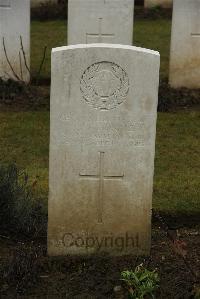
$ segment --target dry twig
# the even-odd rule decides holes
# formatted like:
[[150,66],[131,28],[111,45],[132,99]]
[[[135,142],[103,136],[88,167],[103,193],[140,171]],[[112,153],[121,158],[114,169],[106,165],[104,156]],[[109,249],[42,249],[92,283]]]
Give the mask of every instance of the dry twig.
[[47,46],[45,46],[43,52],[43,57],[41,61],[39,69],[37,75],[37,82],[38,82],[42,68],[46,57]]
[[25,66],[30,75],[30,79],[31,78],[31,74],[30,69],[27,64],[26,56],[23,45],[22,36],[20,36],[20,40],[21,48],[23,55]]
[[3,36],[3,45],[4,53],[6,57],[7,63],[8,61],[9,66],[12,71],[13,74],[17,80],[21,81],[21,80],[14,70],[13,66],[12,65],[9,60],[6,49],[5,44],[5,40]]

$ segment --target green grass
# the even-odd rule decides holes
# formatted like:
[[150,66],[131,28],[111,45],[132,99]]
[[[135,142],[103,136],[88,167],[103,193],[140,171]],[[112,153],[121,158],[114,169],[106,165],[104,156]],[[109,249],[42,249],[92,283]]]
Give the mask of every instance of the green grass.
[[185,214],[196,213],[200,212],[200,186],[199,188],[200,176],[199,170],[200,168],[200,157],[199,153],[200,143],[200,135],[199,131],[200,117],[200,111],[180,111],[175,113],[159,113],[158,115],[156,148],[155,169],[153,206],[157,210],[164,211],[172,214],[177,212]]
[[[199,134],[200,112],[190,111],[180,111],[176,113],[159,113],[158,117],[156,149],[155,170],[153,205],[156,210],[173,214],[183,213],[188,215],[200,212],[200,190],[199,185],[200,177],[199,173],[200,165],[200,158],[199,154],[200,142]],[[21,167],[26,168],[32,179],[38,176],[38,186],[42,196],[47,198],[48,188],[48,155],[49,133],[49,112],[44,111],[36,112],[16,112],[0,113],[0,142],[1,146],[0,151],[0,161],[7,162],[15,162]]]
[[21,168],[25,168],[30,177],[34,181],[36,177],[38,181],[37,188],[41,191],[43,196],[47,196],[48,188],[48,163],[49,141],[49,112],[8,112],[0,113],[0,142],[1,146],[0,151],[0,160],[3,163],[16,163]]
[[150,49],[156,50],[160,52],[161,59],[160,74],[161,78],[167,78],[168,76],[169,64],[170,44],[171,28],[171,21],[166,19],[152,20],[147,20],[137,20],[135,21],[134,34],[134,45]]
[[[49,21],[45,22],[33,21],[31,24],[31,69],[34,75],[36,74],[43,56],[43,51],[45,46],[47,46],[47,53],[45,62],[42,74],[43,77],[50,77],[50,54],[52,48],[60,46],[67,45],[67,22],[63,20],[59,20],[57,21]],[[161,77],[165,79],[168,75],[169,53],[171,23],[172,22],[166,19],[165,18],[160,20],[135,20],[134,29],[134,45],[156,50],[160,51],[161,57]]]
[[43,66],[42,73],[41,72],[42,77],[50,77],[51,61],[51,48],[67,45],[67,21],[61,20],[57,20],[55,21],[49,21],[45,22],[33,21],[31,24],[31,70],[33,75],[37,74],[43,55],[45,46],[47,46],[47,50],[45,62]]

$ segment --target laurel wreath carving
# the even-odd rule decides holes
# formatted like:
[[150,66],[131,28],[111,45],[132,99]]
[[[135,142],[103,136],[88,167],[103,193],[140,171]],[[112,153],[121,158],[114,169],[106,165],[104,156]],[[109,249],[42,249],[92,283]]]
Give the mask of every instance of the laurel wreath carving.
[[[102,61],[104,62],[99,62],[92,65],[85,70],[80,81],[80,89],[84,99],[88,104],[94,106],[92,107],[96,109],[107,110],[115,108],[122,103],[126,99],[129,89],[129,79],[127,73],[118,65],[114,63],[110,62]],[[116,78],[120,82],[120,86],[110,95],[106,98],[100,95],[96,92],[93,80],[100,70],[109,70]]]

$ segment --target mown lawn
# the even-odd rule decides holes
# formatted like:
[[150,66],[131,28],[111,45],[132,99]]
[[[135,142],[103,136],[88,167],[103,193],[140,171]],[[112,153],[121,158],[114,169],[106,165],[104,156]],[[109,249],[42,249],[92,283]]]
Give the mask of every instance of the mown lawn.
[[158,113],[157,134],[156,146],[155,169],[154,188],[153,205],[156,210],[164,211],[171,214],[176,213],[188,214],[200,212],[200,160],[199,150],[200,148],[200,135],[199,131],[200,119],[200,111],[181,111],[174,113]]
[[161,58],[160,73],[161,78],[168,78],[169,62],[170,47],[171,29],[171,21],[166,19],[153,20],[149,20],[147,19],[145,20],[135,20],[134,35],[133,42],[135,46],[138,46],[159,51],[160,53]]
[[48,162],[49,140],[49,112],[32,112],[34,111],[26,112],[7,112],[0,112],[0,159],[1,163],[16,163],[18,167],[25,169],[29,176],[32,182],[37,178],[37,188],[39,192],[41,192],[42,196],[47,198],[48,190]]
[[[200,166],[200,157],[199,153],[200,143],[199,132],[200,112],[194,111],[180,111],[177,113],[158,113],[157,135],[155,167],[153,206],[156,210],[173,214],[183,213],[187,215],[200,212],[200,187],[199,189],[200,176],[199,172]],[[30,175],[33,181],[38,176],[38,187],[43,197],[47,198],[48,190],[48,155],[49,133],[49,112],[45,111],[31,112],[0,112],[0,142],[1,146],[0,151],[0,161],[7,162],[15,162],[21,167],[25,168]]]
[[46,22],[33,21],[31,24],[31,70],[34,76],[36,75],[43,57],[44,51],[45,46],[47,46],[46,58],[43,66],[42,73],[41,72],[42,77],[50,77],[51,61],[51,48],[56,47],[67,45],[67,21],[61,20],[57,20],[55,21],[44,21]]
[[[50,57],[51,49],[55,47],[67,45],[67,22],[63,20],[58,20],[56,21],[48,21],[44,22],[34,21],[31,24],[31,69],[34,75],[36,74],[43,56],[44,48],[47,45],[47,53],[45,62],[44,67],[42,73],[42,77],[50,77]],[[168,76],[169,53],[171,28],[171,21],[166,19],[152,20],[135,20],[134,29],[134,34],[133,43],[134,45],[156,50],[160,51],[161,57],[161,77],[164,78]]]

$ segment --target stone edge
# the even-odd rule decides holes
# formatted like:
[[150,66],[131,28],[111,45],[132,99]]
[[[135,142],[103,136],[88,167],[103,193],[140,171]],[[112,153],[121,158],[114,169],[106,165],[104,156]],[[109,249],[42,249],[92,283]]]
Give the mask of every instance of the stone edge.
[[118,49],[131,50],[137,52],[156,55],[156,56],[160,56],[160,53],[157,51],[140,47],[131,46],[127,45],[115,44],[97,43],[93,43],[95,44],[80,44],[65,46],[60,47],[52,48],[52,53],[55,53],[60,51],[64,51],[76,49],[80,49],[95,48],[109,48]]

